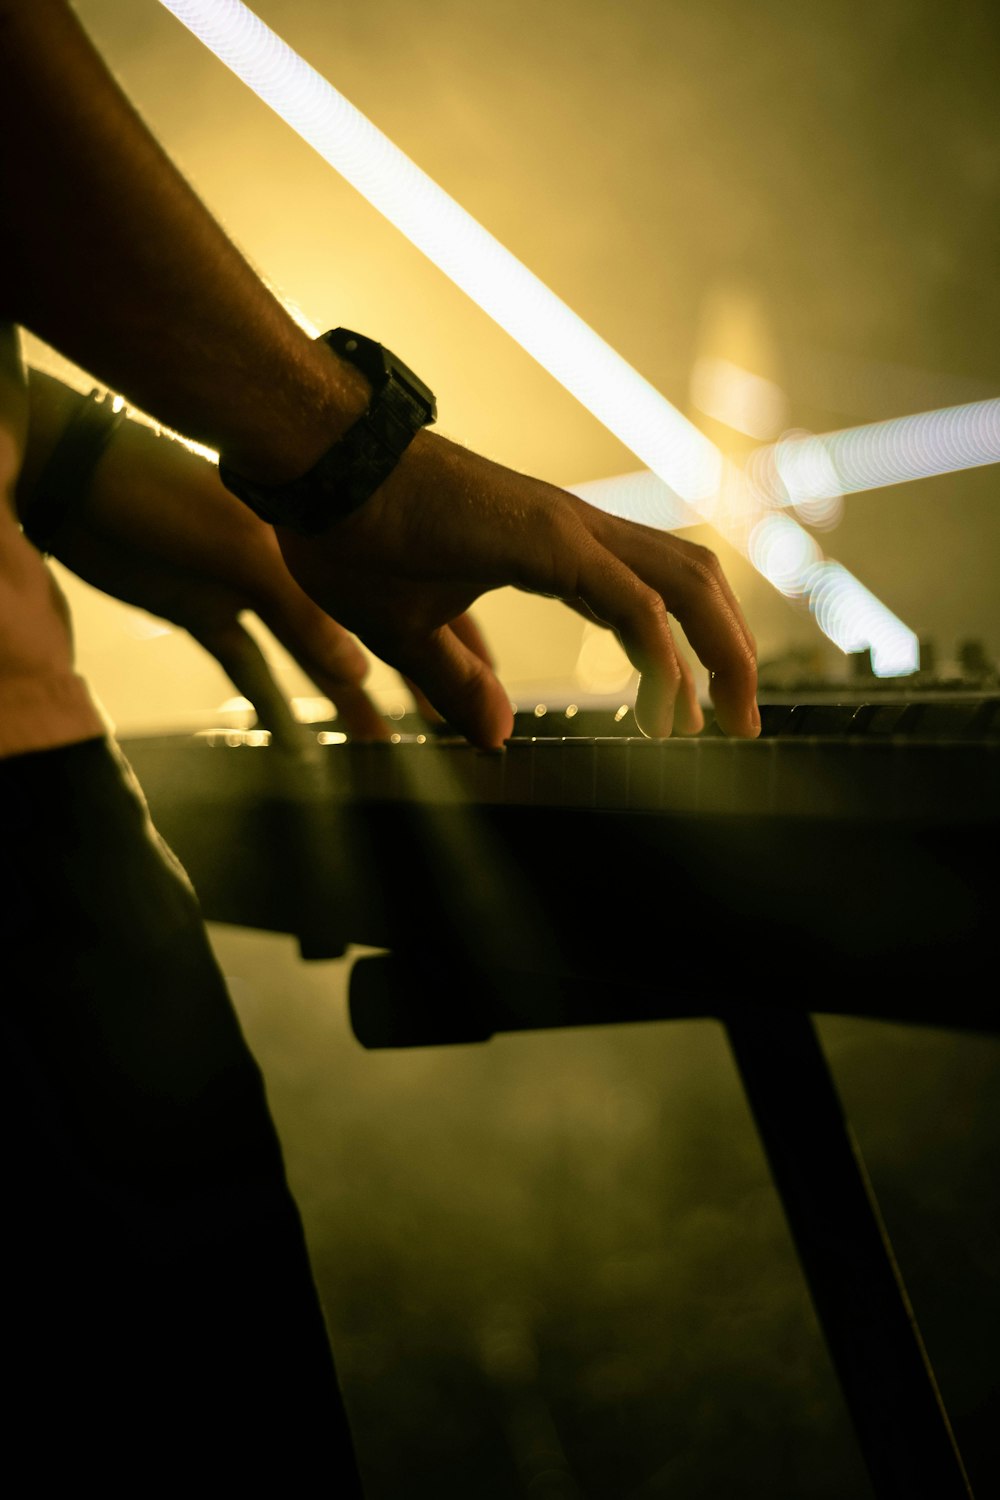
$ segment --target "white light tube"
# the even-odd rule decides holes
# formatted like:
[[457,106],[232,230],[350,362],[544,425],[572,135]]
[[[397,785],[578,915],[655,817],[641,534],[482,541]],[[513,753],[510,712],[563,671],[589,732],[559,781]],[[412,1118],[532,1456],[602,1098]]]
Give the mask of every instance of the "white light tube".
[[793,435],[755,451],[747,464],[750,482],[767,504],[794,504],[873,489],[1000,462],[1000,397],[815,435]]

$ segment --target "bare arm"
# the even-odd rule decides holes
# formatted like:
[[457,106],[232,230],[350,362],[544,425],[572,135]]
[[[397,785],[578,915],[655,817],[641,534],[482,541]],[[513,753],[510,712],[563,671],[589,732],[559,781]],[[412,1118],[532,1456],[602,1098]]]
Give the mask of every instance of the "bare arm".
[[[7,75],[0,96],[0,186],[16,232],[1,251],[5,311],[159,420],[220,450],[235,471],[267,484],[303,474],[366,406],[365,379],[299,330],[177,173],[113,81],[64,0],[0,1],[0,41]],[[654,735],[701,727],[691,674],[674,646],[667,614],[675,613],[711,675],[717,717],[730,734],[756,734],[754,642],[714,555],[683,541],[609,517],[556,489],[423,432],[415,439],[392,475],[360,509],[317,539],[278,533],[286,564],[312,598],[416,683],[442,713],[479,744],[496,745],[511,731],[510,704],[491,670],[451,626],[481,593],[508,583],[559,598],[614,628],[642,678],[637,705],[640,723]]]
[[172,428],[209,445],[265,480],[289,477],[308,468],[366,403],[364,379],[301,330],[240,254],[160,148],[108,71],[65,0],[0,0],[0,55],[4,63],[0,96],[0,176],[9,227],[0,249],[0,314],[26,326],[106,384]]

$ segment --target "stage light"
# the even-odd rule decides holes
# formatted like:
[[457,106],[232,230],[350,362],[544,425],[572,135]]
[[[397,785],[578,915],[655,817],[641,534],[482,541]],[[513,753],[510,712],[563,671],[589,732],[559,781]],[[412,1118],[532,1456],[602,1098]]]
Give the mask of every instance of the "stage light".
[[822,442],[815,442],[813,434],[800,432],[785,433],[773,448],[773,465],[776,482],[775,493],[782,494],[802,522],[823,529],[832,529],[843,516],[843,493],[835,467]]
[[825,558],[817,542],[786,514],[772,514],[759,520],[750,533],[748,552],[755,568],[789,599],[805,600],[821,631],[844,653],[869,650],[874,674],[881,677],[907,676],[920,668],[918,637],[839,562]]
[[[742,503],[749,513],[760,507],[793,509],[810,526],[828,527],[839,515],[844,495],[936,476],[1000,462],[1000,399],[992,399],[819,434],[794,430],[752,452],[745,462],[746,490]],[[639,471],[573,486],[573,492],[613,514],[674,528],[697,524],[701,518],[654,474]]]
[[832,462],[821,445],[809,444],[802,440],[814,438],[813,434],[798,430],[786,434],[776,443],[757,448],[747,455],[742,466],[745,484],[744,506],[766,511],[781,507],[791,509],[802,522],[817,529],[833,529],[842,518],[844,501]]
[[807,571],[804,582],[810,609],[823,633],[845,652],[870,651],[872,669],[877,677],[898,677],[914,673],[920,666],[919,642],[917,636],[843,566],[832,560],[824,560]]
[[750,559],[759,572],[781,592],[792,599],[802,597],[807,591],[806,578],[809,570],[822,561],[822,553],[816,541],[788,516],[772,514],[764,517],[753,527],[749,537],[748,550]]
[[748,469],[762,497],[776,504],[794,504],[873,489],[1000,462],[1000,397],[911,415],[817,435],[791,433],[752,456]]

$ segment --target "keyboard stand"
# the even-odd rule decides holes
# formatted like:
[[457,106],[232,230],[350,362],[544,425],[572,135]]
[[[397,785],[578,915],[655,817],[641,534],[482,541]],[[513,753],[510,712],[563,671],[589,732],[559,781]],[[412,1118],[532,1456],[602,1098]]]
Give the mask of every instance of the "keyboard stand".
[[930,1494],[938,1500],[967,1500],[971,1489],[867,1173],[843,1110],[811,1016],[755,1004],[725,1020],[726,1031],[876,1495],[891,1500]]
[[[751,1002],[725,1014],[683,1003],[656,1007],[660,1017],[714,1017],[723,1023],[877,1499],[910,1500],[932,1494],[935,1500],[968,1500],[972,1491],[861,1156],[842,1107],[812,1019],[807,1011]],[[351,974],[350,1009],[354,1033],[366,1048],[483,1042],[497,1031],[518,1031],[628,1019],[600,984],[588,994],[586,983],[537,975],[455,970],[454,963],[423,951],[409,960],[395,953],[358,958]]]

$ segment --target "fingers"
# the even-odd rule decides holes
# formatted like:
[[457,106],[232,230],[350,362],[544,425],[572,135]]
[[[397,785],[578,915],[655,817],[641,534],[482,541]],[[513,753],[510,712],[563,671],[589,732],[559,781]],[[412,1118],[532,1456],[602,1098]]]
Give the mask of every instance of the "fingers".
[[274,677],[259,645],[240,622],[232,617],[223,624],[202,628],[189,628],[197,640],[216,658],[239,693],[253,704],[259,724],[270,731],[273,741],[282,748],[295,749],[301,745],[303,732]]
[[439,725],[444,723],[443,718],[434,707],[426,696],[415,682],[406,676],[402,676],[403,682],[413,697],[418,714],[430,725]]
[[457,637],[485,663],[491,670],[495,670],[496,663],[483,634],[473,616],[466,611],[451,621],[451,628]]
[[[484,637],[473,617],[467,611],[452,620],[450,627],[459,640],[478,656],[492,671],[495,667],[495,663]],[[430,724],[443,723],[442,717],[430,702],[426,695],[413,680],[404,676],[403,681],[413,696],[418,713]]]
[[512,725],[509,701],[463,625],[449,623],[483,592],[507,584],[582,605],[614,630],[641,677],[637,706],[638,720],[647,733],[696,732],[701,721],[693,678],[674,645],[667,612],[675,616],[707,670],[719,725],[728,733],[753,738],[757,733],[755,644],[714,554],[659,531],[612,517],[559,490],[442,443],[430,433],[380,490],[380,504],[354,513],[329,544],[278,530],[278,539],[288,567],[305,590],[347,622],[375,653],[402,672],[448,722],[479,745],[499,745]]
[[685,675],[672,635],[663,598],[639,578],[620,559],[591,539],[582,545],[577,559],[577,591],[598,619],[615,630],[630,662],[641,674],[634,715],[642,731],[653,737],[668,737],[674,729],[676,704],[681,703],[677,727],[692,727],[697,708],[690,671]]
[[[686,735],[699,733],[704,726],[704,716],[698,697],[697,687],[693,673],[683,653],[677,650],[675,645],[674,652],[680,677],[678,695],[675,701],[673,732]],[[597,616],[594,611],[581,599],[568,599],[563,601],[589,623],[609,629],[608,623]]]
[[332,702],[336,710],[338,729],[342,729],[350,738],[358,740],[389,740],[391,733],[391,726],[363,687],[336,681],[323,672],[317,670],[310,674],[318,687]]
[[[644,586],[653,590],[679,620],[693,649],[709,672],[709,689],[720,726],[727,734],[753,738],[760,732],[760,719],[756,704],[756,652],[754,640],[716,556],[708,549],[660,531],[605,516],[590,525],[600,540]],[[675,649],[670,653],[662,646],[654,653],[652,671],[657,672],[657,661],[661,661],[670,681],[677,681],[673,672],[684,673]],[[639,649],[650,651],[661,628],[646,621],[632,626]],[[646,685],[647,712],[658,699],[656,683]],[[629,606],[632,620],[636,619],[634,599]]]
[[508,696],[487,663],[448,625],[423,636],[408,636],[394,649],[381,653],[409,680],[443,718],[472,743],[484,749],[500,747],[513,729],[513,716]]
[[259,610],[260,617],[297,663],[336,708],[338,724],[352,739],[387,740],[392,732],[389,725],[362,685],[368,671],[368,659],[351,634],[302,594],[292,612],[272,608]]
[[698,734],[704,726],[704,716],[698,698],[696,683],[689,664],[682,652],[677,652],[677,659],[682,681],[675,707],[674,732],[684,735]]
[[[280,612],[261,610],[260,617],[320,690],[336,707],[338,723],[351,738],[385,740],[391,731],[385,719],[361,685],[368,668],[367,659],[348,632],[310,603],[312,638],[305,641],[302,627],[292,629]],[[253,704],[259,724],[270,731],[274,743],[291,750],[302,746],[306,733],[277,682],[257,641],[234,615],[213,623],[188,622],[189,631],[218,661],[240,694]]]

